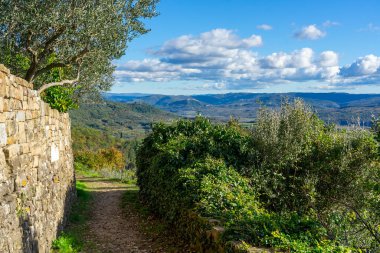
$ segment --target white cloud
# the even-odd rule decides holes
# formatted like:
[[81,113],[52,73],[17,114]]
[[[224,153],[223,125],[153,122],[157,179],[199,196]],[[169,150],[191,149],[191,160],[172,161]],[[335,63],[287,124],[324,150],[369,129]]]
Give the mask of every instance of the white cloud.
[[303,49],[295,51],[292,55],[292,66],[296,68],[304,68],[311,67],[312,65],[313,55],[314,53],[312,49],[308,48],[303,48]]
[[213,89],[222,90],[226,88],[227,86],[225,82],[215,82],[211,83],[206,83],[202,85],[202,88],[205,89]]
[[359,58],[351,64],[346,66],[339,66],[339,55],[333,51],[314,52],[311,48],[303,48],[289,52],[275,52],[271,54],[262,56],[252,50],[255,47],[262,44],[262,38],[255,35],[240,39],[232,30],[216,29],[196,36],[186,35],[164,43],[162,47],[151,53],[157,58],[146,59],[139,61],[129,61],[122,65],[118,66],[115,75],[119,82],[141,82],[145,81],[158,82],[165,82],[185,80],[195,81],[204,83],[203,88],[226,89],[232,88],[236,89],[244,87],[254,88],[266,85],[314,81],[329,86],[344,86],[367,83],[380,84],[380,57],[373,55],[369,55]]
[[249,49],[249,48],[261,46],[263,43],[261,36],[255,35],[251,35],[250,37],[242,39],[237,36],[232,30],[220,29],[216,29],[203,33],[198,36],[186,35],[180,37],[166,42],[155,54],[161,56],[165,56],[169,59],[181,59],[186,61],[190,61],[194,60],[199,61],[199,57],[209,56],[210,57],[230,56],[235,53],[239,49]]
[[325,51],[321,53],[320,56],[319,62],[320,66],[325,67],[330,67],[337,66],[338,64],[339,59],[338,54],[333,51]]
[[311,25],[310,25],[303,28],[299,31],[294,34],[294,38],[295,37],[299,39],[303,39],[314,40],[320,39],[326,36],[326,32],[324,32],[318,28],[315,24]]
[[260,30],[266,30],[264,31],[271,30],[274,28],[270,25],[266,24],[260,24],[262,25],[257,25],[256,28]]
[[360,58],[350,65],[342,67],[341,71],[342,75],[347,77],[360,76],[372,75],[373,74],[379,73],[380,63],[380,57],[378,57],[372,54],[368,55]]
[[339,26],[341,24],[338,22],[328,20],[326,21],[321,25],[325,27]]
[[150,81],[160,82],[167,81],[177,80],[187,75],[202,72],[198,69],[184,68],[180,65],[172,64],[165,63],[158,59],[145,59],[141,61],[129,61],[126,63],[117,67],[117,69],[114,74],[120,80],[130,82],[140,82],[149,80]]
[[297,50],[289,54],[281,52],[277,53],[273,53],[270,55],[261,59],[261,67],[266,68],[291,68],[289,67],[298,68],[304,68],[309,66],[313,63],[311,63],[313,55],[313,51],[309,48],[304,48],[300,50]]

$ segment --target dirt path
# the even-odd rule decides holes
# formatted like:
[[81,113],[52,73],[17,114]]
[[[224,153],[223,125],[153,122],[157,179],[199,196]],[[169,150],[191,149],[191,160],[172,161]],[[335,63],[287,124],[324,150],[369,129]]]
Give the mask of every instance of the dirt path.
[[174,249],[170,242],[173,238],[167,238],[168,240],[158,237],[153,236],[149,233],[144,232],[143,227],[147,221],[141,221],[142,217],[135,212],[132,208],[122,208],[121,201],[125,192],[129,190],[136,190],[136,186],[122,184],[117,182],[101,178],[79,178],[79,180],[85,183],[93,198],[91,206],[90,217],[87,223],[88,232],[86,231],[85,241],[91,242],[91,249],[88,249],[84,252],[93,253],[145,253],[178,252],[184,252],[181,247]]

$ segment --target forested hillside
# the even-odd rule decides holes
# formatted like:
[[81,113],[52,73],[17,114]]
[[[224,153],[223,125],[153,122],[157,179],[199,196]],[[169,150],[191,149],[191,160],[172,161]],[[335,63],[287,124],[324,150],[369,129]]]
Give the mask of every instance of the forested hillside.
[[162,121],[166,122],[175,119],[177,116],[159,109],[150,105],[142,103],[131,103],[131,104],[111,102],[107,101],[108,102],[93,104],[82,104],[79,109],[70,111],[70,116],[72,120],[72,124],[74,128],[79,127],[88,127],[94,129],[125,139],[135,139],[144,136],[150,129],[152,122]]
[[237,118],[242,122],[249,122],[254,121],[260,108],[264,106],[271,108],[278,108],[284,99],[289,99],[300,98],[312,106],[319,116],[325,121],[341,125],[350,125],[359,121],[366,125],[370,124],[372,115],[380,115],[380,94],[359,94],[337,93],[243,93],[212,94],[202,95],[183,96],[161,95],[124,94],[116,94],[108,93],[103,96],[108,100],[129,103],[137,101],[144,102],[170,112],[187,117],[194,117],[199,114],[221,121],[228,121],[231,116]]
[[140,103],[134,103],[130,104],[109,102],[94,104],[87,104],[81,105],[79,109],[70,111],[70,115],[72,123],[72,130],[73,150],[76,163],[79,168],[110,173],[115,176],[121,176],[126,172],[125,168],[129,169],[128,175],[132,174],[135,167],[135,155],[138,144],[146,135],[151,129],[151,125],[155,122],[170,122],[176,118],[175,115],[168,113],[149,105]]

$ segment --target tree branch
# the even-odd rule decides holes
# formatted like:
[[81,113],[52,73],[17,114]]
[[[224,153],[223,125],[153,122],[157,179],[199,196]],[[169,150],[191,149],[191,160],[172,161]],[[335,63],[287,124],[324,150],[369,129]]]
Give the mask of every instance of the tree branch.
[[60,62],[58,63],[52,63],[37,71],[36,70],[35,76],[37,76],[46,72],[54,68],[63,67],[65,67],[69,64],[64,63],[60,63]]
[[70,63],[77,63],[77,61],[82,59],[89,51],[88,47],[87,45],[84,49],[75,56],[71,58]]
[[45,90],[51,87],[56,86],[62,86],[66,84],[73,84],[79,81],[80,75],[80,70],[78,70],[78,73],[76,78],[72,80],[63,80],[58,82],[54,82],[45,84],[38,89],[38,94],[40,94]]
[[373,227],[363,218],[358,210],[354,207],[346,203],[343,203],[343,205],[344,205],[353,211],[356,215],[356,216],[359,220],[364,226],[367,230],[378,243],[380,243],[380,236],[374,227]]
[[31,31],[28,31],[28,34],[25,46],[26,50],[26,51],[30,53],[32,58],[31,63],[27,72],[25,76],[25,80],[29,82],[32,81],[33,78],[37,69],[38,61],[38,53],[34,50],[31,47],[31,42],[33,34]]
[[51,36],[45,43],[43,51],[41,54],[41,59],[45,57],[46,56],[51,44],[60,36],[65,32],[66,28],[67,27],[62,27],[58,29],[56,33]]
[[87,45],[84,49],[75,56],[73,56],[69,61],[68,59],[66,63],[60,62],[58,62],[49,64],[43,68],[36,71],[35,75],[33,76],[37,76],[58,67],[67,67],[68,65],[78,63],[78,61],[82,59],[89,51],[87,47]]
[[36,51],[31,48],[31,42],[33,34],[31,31],[28,31],[28,36],[26,42],[26,50],[32,55],[33,59],[33,61],[37,62],[37,57],[38,55]]

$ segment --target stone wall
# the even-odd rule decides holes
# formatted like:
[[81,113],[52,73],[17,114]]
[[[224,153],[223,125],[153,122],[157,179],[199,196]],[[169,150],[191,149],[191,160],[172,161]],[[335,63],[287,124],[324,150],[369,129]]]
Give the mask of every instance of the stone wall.
[[75,195],[73,161],[71,146],[71,135],[69,115],[50,108],[48,104],[44,103],[33,88],[31,84],[11,74],[4,66],[0,64],[0,252],[50,252],[51,243],[55,239],[65,222],[67,211]]

